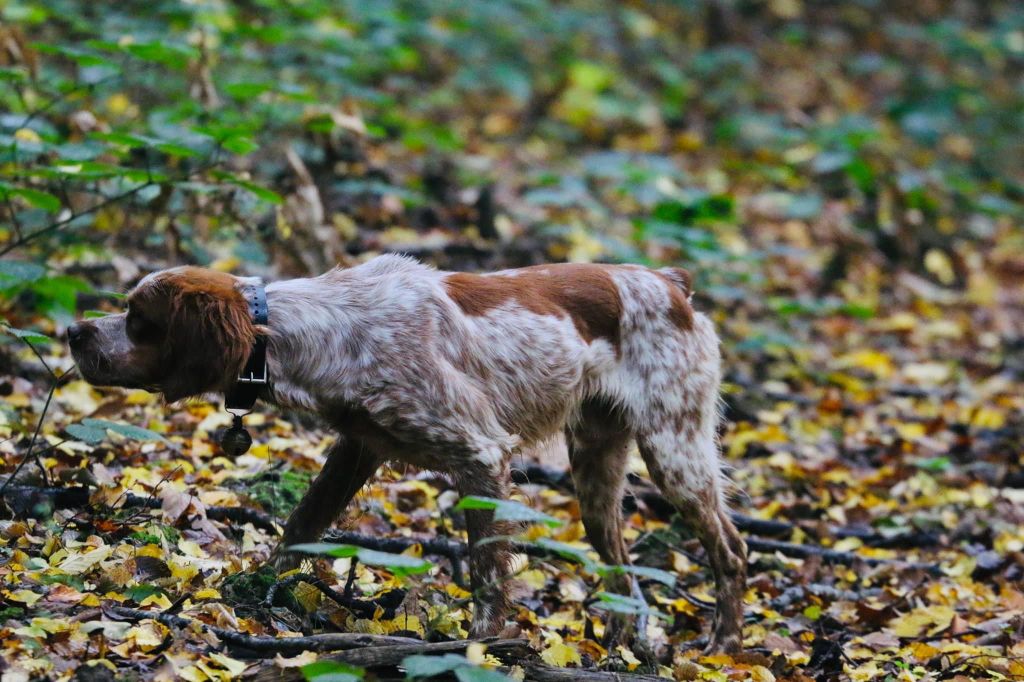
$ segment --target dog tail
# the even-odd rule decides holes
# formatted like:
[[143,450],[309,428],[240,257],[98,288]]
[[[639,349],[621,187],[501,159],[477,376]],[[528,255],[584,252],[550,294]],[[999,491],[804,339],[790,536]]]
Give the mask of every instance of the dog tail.
[[657,271],[667,278],[680,289],[689,300],[693,295],[692,282],[692,278],[689,272],[683,268],[673,267],[664,267]]

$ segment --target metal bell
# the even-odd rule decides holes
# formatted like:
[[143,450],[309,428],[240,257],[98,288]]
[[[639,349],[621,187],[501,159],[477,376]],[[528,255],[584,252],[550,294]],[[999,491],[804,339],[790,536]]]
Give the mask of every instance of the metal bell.
[[219,443],[222,450],[228,457],[237,457],[248,451],[252,444],[252,438],[246,429],[244,428],[241,416],[235,414],[232,427],[226,430],[222,435]]

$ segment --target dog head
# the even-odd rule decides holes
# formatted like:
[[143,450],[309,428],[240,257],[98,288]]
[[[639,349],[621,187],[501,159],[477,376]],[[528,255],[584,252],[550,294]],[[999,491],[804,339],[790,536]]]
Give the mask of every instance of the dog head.
[[224,390],[234,381],[250,353],[257,331],[251,319],[246,301],[239,288],[243,281],[228,274],[195,267],[182,267],[151,274],[142,280],[128,296],[126,312],[96,319],[79,321],[67,328],[68,342],[75,361],[83,377],[94,385],[139,388],[161,393],[171,402],[190,396]]

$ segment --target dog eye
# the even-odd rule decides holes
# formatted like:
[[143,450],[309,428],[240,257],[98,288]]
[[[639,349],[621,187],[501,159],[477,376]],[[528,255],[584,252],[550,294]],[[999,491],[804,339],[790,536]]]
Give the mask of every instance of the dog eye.
[[146,318],[129,308],[126,324],[127,333],[132,340],[138,342],[154,341],[160,332],[160,327],[154,322]]

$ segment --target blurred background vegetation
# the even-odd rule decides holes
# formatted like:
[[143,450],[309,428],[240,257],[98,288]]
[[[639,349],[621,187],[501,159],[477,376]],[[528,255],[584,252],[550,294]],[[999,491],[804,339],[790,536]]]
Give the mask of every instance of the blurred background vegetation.
[[[0,449],[0,468],[22,484],[89,481],[110,493],[155,496],[161,486],[212,504],[249,504],[281,516],[314,470],[326,441],[293,413],[253,415],[265,463],[227,462],[212,446],[216,407],[196,404],[169,409],[138,393],[94,391],[80,381],[61,386],[56,371],[72,364],[57,339],[70,319],[119,309],[119,296],[150,270],[191,262],[269,279],[315,274],[390,251],[405,252],[446,269],[485,270],[563,260],[679,264],[695,274],[697,307],[712,314],[724,341],[726,384],[722,441],[744,509],[780,526],[806,561],[788,561],[751,526],[746,645],[770,654],[777,679],[902,679],[1023,677],[1024,454],[1024,4],[1017,1],[921,0],[237,0],[0,0],[0,333]],[[23,555],[1,567],[20,594],[0,594],[0,617],[36,616],[51,551],[76,533],[113,545],[208,530],[174,503],[174,525],[104,512],[44,514],[35,530],[5,525],[0,542]],[[545,563],[520,615],[533,644],[613,667],[616,654],[586,644],[590,587],[580,576]],[[642,500],[626,529],[642,564],[679,574],[670,609],[677,619],[662,639],[685,650],[710,623],[695,605],[710,598],[710,576]],[[447,535],[444,484],[388,475],[369,494],[359,521],[368,534]],[[225,567],[203,572],[208,587],[265,559],[272,536],[233,530],[230,542],[203,540],[202,550]],[[20,628],[3,645],[63,662],[96,657],[83,632],[52,637],[48,649]],[[116,572],[89,567],[96,580],[74,583],[97,604]],[[565,495],[537,494],[530,503],[572,519]],[[199,586],[173,579],[165,607]],[[913,560],[908,570],[859,563],[865,558]],[[675,677],[694,680],[693,658],[679,655]],[[583,529],[575,518],[558,541],[581,541]],[[438,631],[457,634],[460,616],[447,614]],[[816,561],[823,546],[840,552],[839,564]],[[368,576],[367,593],[391,583]],[[701,669],[700,678],[725,679],[725,673]]]
[[755,294],[772,314],[835,313],[870,318],[900,272],[941,287],[969,288],[973,254],[983,250],[986,263],[1015,277],[1024,266],[1019,228],[1024,194],[1024,10],[1018,2],[745,0],[276,1],[159,0],[117,2],[0,0],[0,306],[12,326],[61,323],[151,269],[186,262],[277,277],[315,273],[383,251],[403,251],[455,269],[483,269],[569,259],[682,263],[696,272],[703,295],[731,304]]

